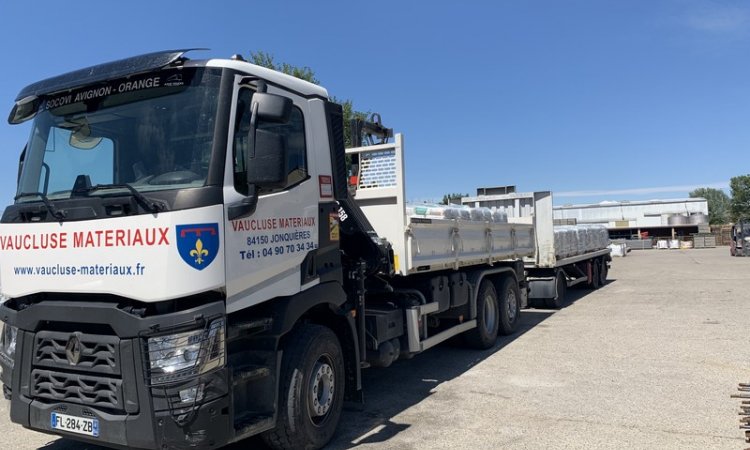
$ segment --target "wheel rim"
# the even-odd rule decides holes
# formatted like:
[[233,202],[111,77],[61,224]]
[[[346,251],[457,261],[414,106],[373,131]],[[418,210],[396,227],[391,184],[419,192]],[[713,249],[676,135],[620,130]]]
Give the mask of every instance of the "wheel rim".
[[333,366],[331,359],[328,355],[322,355],[316,362],[309,381],[309,413],[313,423],[318,424],[323,421],[331,410],[333,405],[336,381]]
[[490,331],[494,330],[497,323],[497,301],[493,295],[489,294],[485,296],[483,318],[484,325],[486,330]]
[[515,292],[511,289],[509,289],[506,296],[506,306],[508,318],[512,322],[514,321],[517,313],[517,304]]

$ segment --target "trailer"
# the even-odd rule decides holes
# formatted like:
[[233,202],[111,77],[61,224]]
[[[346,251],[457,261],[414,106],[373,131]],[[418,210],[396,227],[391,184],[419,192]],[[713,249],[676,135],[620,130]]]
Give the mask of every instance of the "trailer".
[[345,402],[362,404],[362,370],[413,356],[459,334],[471,348],[491,349],[498,335],[516,332],[529,293],[524,260],[536,254],[534,225],[470,215],[430,217],[416,213],[405,204],[404,139],[376,121],[354,123],[355,142],[371,144],[344,151],[343,107],[331,102],[325,88],[249,63],[242,58],[193,60],[180,50],[148,54],[96,66],[33,83],[20,91],[8,120],[12,124],[31,121],[31,136],[19,159],[17,196],[0,220],[0,274],[2,278],[0,376],[12,421],[30,429],[94,444],[122,448],[216,448],[258,434],[275,449],[321,448],[333,437]]
[[507,213],[510,222],[533,224],[535,232],[534,255],[523,257],[530,289],[529,300],[532,305],[558,309],[564,305],[567,288],[583,283],[592,289],[597,289],[606,283],[611,258],[608,235],[605,227],[586,225],[556,225],[553,216],[553,195],[548,190],[530,193],[515,193],[496,195],[485,195],[463,198],[462,203],[479,207],[489,207],[501,209]]

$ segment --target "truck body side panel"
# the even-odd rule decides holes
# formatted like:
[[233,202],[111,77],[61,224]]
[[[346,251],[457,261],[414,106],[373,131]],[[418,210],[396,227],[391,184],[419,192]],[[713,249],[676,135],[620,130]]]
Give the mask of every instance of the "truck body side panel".
[[406,215],[405,180],[403,158],[403,137],[396,133],[394,142],[390,143],[347,149],[346,154],[358,157],[354,198],[373,226],[379,237],[387,239],[392,245],[396,262],[396,273],[401,275],[450,269],[534,256],[534,229],[530,223],[503,223],[457,219],[445,219],[414,217]]

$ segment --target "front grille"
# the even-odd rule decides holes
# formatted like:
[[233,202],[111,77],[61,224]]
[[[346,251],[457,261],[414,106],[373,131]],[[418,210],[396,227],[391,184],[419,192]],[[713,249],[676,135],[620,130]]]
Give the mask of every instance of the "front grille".
[[80,343],[80,358],[76,364],[72,365],[66,354],[66,347],[73,334],[62,332],[41,331],[35,336],[34,366],[57,369],[74,370],[100,374],[117,375],[121,374],[119,347],[119,340],[116,336],[76,334]]
[[33,370],[32,375],[33,383],[32,394],[35,398],[39,398],[62,402],[68,402],[100,408],[123,410],[122,380],[108,378],[67,373],[55,372],[47,370]]
[[[75,404],[112,411],[124,411],[124,402],[120,346],[120,340],[117,336],[53,331],[39,331],[34,338],[34,345],[31,391],[32,396],[37,399]],[[66,351],[73,338],[78,343],[70,348],[76,349],[75,357],[70,358]]]

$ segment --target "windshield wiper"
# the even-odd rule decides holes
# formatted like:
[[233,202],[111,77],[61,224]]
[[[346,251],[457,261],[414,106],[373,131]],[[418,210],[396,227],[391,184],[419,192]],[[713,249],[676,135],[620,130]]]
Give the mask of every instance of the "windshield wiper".
[[164,209],[163,205],[150,199],[134,188],[131,184],[125,183],[119,184],[99,184],[92,186],[85,191],[90,192],[102,189],[127,189],[131,194],[135,198],[151,213],[158,213]]
[[62,222],[66,216],[65,212],[57,209],[44,193],[40,192],[22,192],[14,197],[14,201],[15,201],[22,197],[29,196],[36,196],[40,197],[43,203],[47,209],[50,214],[57,219]]

